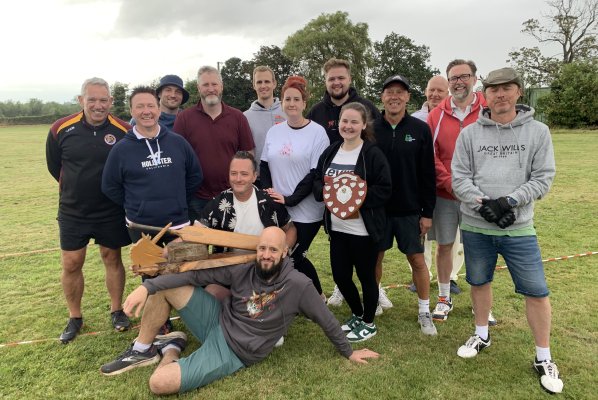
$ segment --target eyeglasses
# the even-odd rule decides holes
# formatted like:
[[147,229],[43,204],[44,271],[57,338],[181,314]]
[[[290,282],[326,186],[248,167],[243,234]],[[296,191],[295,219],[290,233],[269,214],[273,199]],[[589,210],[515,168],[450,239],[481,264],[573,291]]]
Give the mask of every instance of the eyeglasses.
[[449,78],[449,82],[452,83],[457,83],[459,79],[460,80],[464,83],[468,82],[469,80],[472,76],[472,74],[461,74],[463,75],[454,76]]

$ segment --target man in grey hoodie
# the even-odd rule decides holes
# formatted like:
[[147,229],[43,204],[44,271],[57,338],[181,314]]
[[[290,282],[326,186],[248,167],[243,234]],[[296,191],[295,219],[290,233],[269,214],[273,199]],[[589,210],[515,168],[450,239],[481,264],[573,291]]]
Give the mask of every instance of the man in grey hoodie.
[[[253,72],[253,87],[257,95],[257,100],[253,101],[249,109],[243,112],[248,121],[253,137],[255,145],[255,159],[260,161],[267,131],[274,125],[280,123],[286,120],[286,116],[282,109],[281,103],[279,99],[275,97],[273,93],[277,85],[274,72],[269,66],[256,66]],[[256,185],[261,188],[258,178]]]
[[[154,364],[163,356],[162,361],[151,377],[149,383],[152,392],[160,395],[187,391],[201,387],[260,361],[270,354],[279,338],[285,334],[297,314],[302,313],[319,325],[340,353],[354,362],[367,363],[366,358],[377,358],[379,354],[367,349],[353,351],[339,323],[321,300],[311,280],[293,268],[292,263],[287,256],[288,249],[284,231],[277,227],[268,227],[263,230],[258,243],[256,263],[165,275],[146,281],[128,296],[124,304],[125,313],[138,316],[145,304],[139,335],[133,345],[115,360],[102,366],[100,371],[106,375],[115,375],[136,367]],[[156,338],[157,333],[171,306],[177,309],[188,328],[203,344],[187,357],[178,359],[186,344],[184,332],[176,332]],[[209,283],[216,283],[230,286],[231,295],[221,303],[200,287]]]
[[491,344],[488,328],[488,317],[492,302],[492,281],[498,254],[504,257],[515,286],[515,292],[525,296],[526,314],[536,345],[536,357],[532,365],[539,374],[541,386],[550,393],[560,393],[563,387],[556,364],[552,361],[549,345],[551,321],[551,309],[541,256],[533,221],[534,201],[547,194],[555,175],[555,164],[550,132],[547,126],[533,119],[534,110],[528,106],[515,104],[522,93],[521,77],[511,67],[491,71],[483,83],[488,108],[484,109],[477,122],[466,127],[458,137],[452,162],[452,189],[461,203],[463,244],[465,253],[466,279],[470,285],[475,317],[475,332],[457,352],[460,357],[471,358]]

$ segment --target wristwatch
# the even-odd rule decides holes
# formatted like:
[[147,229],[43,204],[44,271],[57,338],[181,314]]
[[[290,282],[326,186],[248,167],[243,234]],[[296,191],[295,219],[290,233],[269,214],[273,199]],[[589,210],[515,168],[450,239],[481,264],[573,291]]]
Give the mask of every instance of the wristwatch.
[[506,196],[507,201],[510,207],[513,208],[517,207],[518,202],[513,198],[509,196]]

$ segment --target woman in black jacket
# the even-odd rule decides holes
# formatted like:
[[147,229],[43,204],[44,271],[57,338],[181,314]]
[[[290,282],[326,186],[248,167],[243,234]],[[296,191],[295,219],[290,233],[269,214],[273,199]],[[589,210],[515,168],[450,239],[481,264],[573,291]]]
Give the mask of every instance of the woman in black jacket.
[[[367,192],[360,208],[350,216],[338,216],[325,209],[324,222],[325,229],[330,239],[330,260],[334,280],[351,309],[353,315],[342,327],[350,341],[355,342],[366,340],[378,333],[374,321],[375,311],[378,301],[378,287],[375,277],[375,267],[379,247],[378,243],[383,237],[386,220],[384,205],[391,195],[391,179],[390,168],[382,151],[372,142],[373,134],[367,111],[362,104],[354,102],[342,107],[339,122],[339,130],[344,142],[336,142],[326,149],[320,158],[315,172],[314,195],[317,201],[324,201],[324,186],[336,176],[347,173],[357,175],[367,183]],[[354,266],[363,290],[363,305],[357,288],[352,279]],[[326,192],[334,196],[337,189]],[[326,200],[327,206],[330,201],[329,196]]]

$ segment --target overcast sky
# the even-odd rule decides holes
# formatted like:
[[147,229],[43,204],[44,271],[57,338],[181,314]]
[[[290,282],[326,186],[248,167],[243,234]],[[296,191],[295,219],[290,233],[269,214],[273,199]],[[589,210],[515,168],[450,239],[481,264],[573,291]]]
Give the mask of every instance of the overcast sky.
[[[510,50],[537,44],[533,40],[520,32],[522,22],[530,18],[539,18],[549,11],[544,0],[419,0],[415,1],[383,0],[325,2],[321,0],[278,1],[268,0],[236,0],[224,1],[184,0],[163,1],[151,0],[37,0],[2,1],[0,8],[3,21],[0,26],[2,60],[0,64],[0,102],[9,99],[25,101],[33,97],[48,101],[68,102],[79,92],[81,83],[88,77],[99,76],[111,82],[118,81],[134,86],[148,83],[160,76],[173,73],[181,76],[184,80],[193,79],[200,65],[215,65],[235,56],[248,61],[262,45],[284,46],[285,39],[322,13],[331,13],[339,10],[348,12],[351,21],[368,23],[371,41],[381,40],[392,31],[410,38],[418,45],[425,44],[431,48],[431,65],[443,71],[449,60],[456,58],[470,58],[476,62],[480,75],[504,65]],[[548,48],[545,55],[554,55],[559,49]]]

